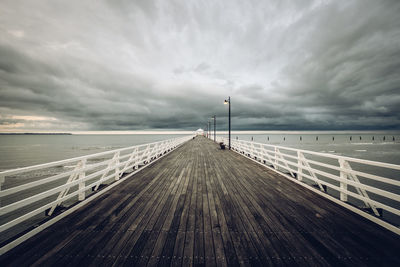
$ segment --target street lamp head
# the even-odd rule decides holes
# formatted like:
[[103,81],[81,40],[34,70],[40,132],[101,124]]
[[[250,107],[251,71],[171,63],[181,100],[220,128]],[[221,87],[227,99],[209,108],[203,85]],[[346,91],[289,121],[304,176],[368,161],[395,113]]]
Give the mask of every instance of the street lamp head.
[[229,104],[229,102],[230,101],[226,100],[225,99],[224,104]]

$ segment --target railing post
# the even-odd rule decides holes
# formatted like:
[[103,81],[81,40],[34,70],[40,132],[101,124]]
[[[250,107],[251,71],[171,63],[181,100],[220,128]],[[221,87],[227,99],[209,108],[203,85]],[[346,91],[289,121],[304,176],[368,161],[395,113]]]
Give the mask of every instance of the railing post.
[[302,160],[302,153],[299,151],[297,151],[298,163],[297,179],[300,181],[302,181],[302,177],[303,167],[302,169],[303,164],[301,158]]
[[119,180],[120,176],[119,170],[120,158],[120,151],[118,151],[117,153],[116,151],[115,160],[115,179],[116,181]]
[[151,149],[150,146],[152,145],[148,144],[150,145],[147,145],[145,152],[143,154],[143,158],[142,156],[143,160],[143,163],[147,163],[145,164],[149,163],[149,156],[151,151],[149,150]]
[[277,169],[277,165],[275,164],[278,164],[278,155],[277,157],[278,153],[278,148],[276,147],[274,147],[274,159],[275,163],[274,168]]
[[[79,174],[81,167],[82,169],[82,161],[78,161],[73,173],[70,176],[66,182],[66,184],[69,184],[74,181],[78,178],[80,173]],[[70,189],[70,187],[67,187],[59,192],[57,199],[57,200],[61,199],[67,195]],[[46,215],[51,216],[55,210],[58,205],[61,205],[62,201],[57,201],[50,209],[47,213]],[[79,184],[78,187],[79,189]],[[79,198],[79,195],[78,196]]]
[[303,153],[298,154],[298,155],[300,159],[302,164],[306,167],[306,169],[308,172],[313,178],[313,179],[318,185],[321,190],[321,191],[326,192],[327,188],[325,185],[321,184],[321,183],[317,176],[313,170],[313,169],[308,162]]
[[[82,190],[85,188],[85,181],[81,181],[85,178],[85,171],[83,171],[79,173],[79,179],[80,181],[78,190],[80,191],[78,196],[78,200],[81,201],[83,201],[85,198],[85,191]],[[87,159],[85,158],[86,159],[82,159],[81,163],[81,167],[83,170],[86,166],[86,163]]]
[[[2,189],[2,184],[3,184],[5,180],[5,176],[4,175],[0,175],[0,192]],[[2,206],[1,203],[2,202],[0,197],[0,208]]]
[[249,148],[250,152],[249,154],[250,158],[254,158],[252,159],[256,158],[255,153],[256,155],[254,145],[252,141],[250,144],[250,150]]
[[[347,194],[341,191],[340,194],[340,200],[343,201],[348,201],[348,197]],[[340,181],[340,189],[343,190],[347,191],[347,183]],[[346,161],[340,158],[338,160],[340,167],[341,168],[346,168],[345,162]],[[340,178],[343,179],[348,179],[347,173],[342,170],[340,172]]]
[[135,158],[134,163],[135,161],[134,165],[134,169],[138,169],[139,167],[139,149],[137,146],[135,149]]

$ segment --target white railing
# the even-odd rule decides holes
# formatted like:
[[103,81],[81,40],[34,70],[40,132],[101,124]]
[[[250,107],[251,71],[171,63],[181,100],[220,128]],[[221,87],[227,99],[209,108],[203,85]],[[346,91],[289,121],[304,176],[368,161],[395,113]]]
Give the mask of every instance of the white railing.
[[57,207],[64,203],[71,205],[75,202],[84,200],[92,192],[97,191],[102,184],[108,184],[118,180],[127,172],[131,172],[167,153],[192,138],[194,136],[187,136],[153,143],[140,145],[79,157],[33,166],[0,172],[0,234],[38,215],[43,217],[44,212],[50,216],[55,212]]
[[[286,147],[271,145],[248,141],[231,139],[231,149],[237,152],[262,163],[281,173],[286,173],[286,175],[308,184],[312,184],[322,191],[334,196],[338,199],[344,202],[349,202],[358,206],[364,206],[364,210],[371,211],[374,215],[378,217],[382,216],[382,209],[397,216],[400,216],[400,165],[372,161],[353,158]],[[228,142],[227,138],[219,138],[218,141],[223,141],[226,145]],[[386,173],[390,178],[381,175]],[[397,218],[398,224],[400,217]]]

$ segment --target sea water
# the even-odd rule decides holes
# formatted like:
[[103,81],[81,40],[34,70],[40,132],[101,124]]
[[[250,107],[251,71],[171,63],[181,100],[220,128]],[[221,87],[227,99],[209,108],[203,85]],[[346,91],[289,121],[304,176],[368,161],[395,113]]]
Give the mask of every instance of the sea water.
[[127,135],[123,134],[117,135],[77,135],[0,135],[0,171],[56,161],[86,155],[137,145],[155,142],[182,136],[181,134],[141,134]]
[[[266,144],[283,146],[312,151],[332,154],[350,157],[389,163],[400,165],[400,134],[387,132],[371,133],[353,133],[349,132],[343,133],[331,132],[309,133],[301,133],[297,132],[294,134],[289,133],[259,134],[255,133],[251,134],[231,134],[231,139],[238,139],[257,142]],[[227,137],[227,135],[222,136]]]
[[[77,135],[0,135],[0,171],[39,164],[106,151],[131,146],[159,141],[182,136],[181,134],[145,134],[123,135]],[[377,134],[371,133],[336,133],[325,132],[317,133],[302,133],[297,132],[294,134],[284,132],[269,134],[253,132],[252,134],[231,134],[232,139],[252,140],[258,142],[267,144],[284,146],[357,158],[390,163],[400,165],[400,133],[385,133],[381,132]]]

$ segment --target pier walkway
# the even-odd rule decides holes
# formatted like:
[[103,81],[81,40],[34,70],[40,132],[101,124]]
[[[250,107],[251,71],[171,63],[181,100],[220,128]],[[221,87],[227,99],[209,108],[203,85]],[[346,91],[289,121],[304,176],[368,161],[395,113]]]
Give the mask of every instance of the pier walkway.
[[380,266],[385,265],[400,266],[400,240],[399,236],[336,204],[296,184],[274,172],[232,151],[222,150],[213,142],[203,137],[197,137],[79,209],[0,257],[0,266],[23,266],[28,265],[45,266],[56,265],[60,266],[163,265],[183,266],[196,265],[218,266],[233,265],[303,265]]

